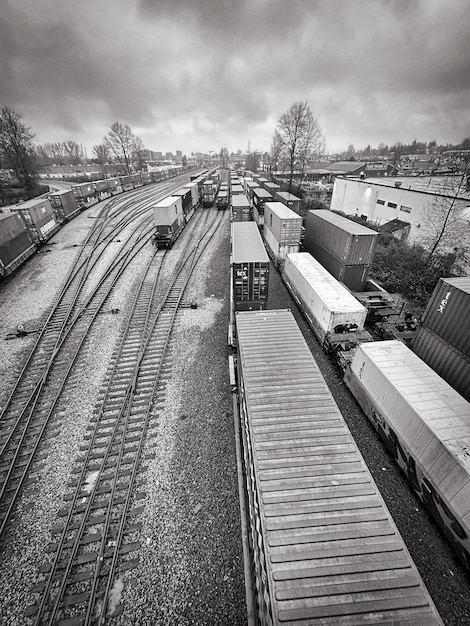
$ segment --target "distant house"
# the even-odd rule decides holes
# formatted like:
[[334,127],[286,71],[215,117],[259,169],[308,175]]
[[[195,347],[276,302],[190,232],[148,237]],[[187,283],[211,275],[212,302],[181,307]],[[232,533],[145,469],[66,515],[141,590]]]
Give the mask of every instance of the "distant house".
[[393,176],[397,174],[397,170],[392,164],[385,161],[372,161],[368,162],[364,161],[340,161],[329,165],[325,169],[338,176],[353,177],[372,177]]

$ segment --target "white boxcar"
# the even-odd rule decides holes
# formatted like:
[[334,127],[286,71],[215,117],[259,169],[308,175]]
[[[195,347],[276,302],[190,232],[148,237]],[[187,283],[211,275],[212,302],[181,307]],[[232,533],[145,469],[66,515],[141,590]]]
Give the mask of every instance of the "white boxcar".
[[358,346],[344,380],[423,501],[428,507],[466,566],[470,568],[470,404],[403,343],[395,340],[363,344]]
[[292,253],[287,255],[284,270],[285,279],[289,287],[300,303],[315,333],[323,345],[328,333],[350,331],[359,331],[363,329],[367,313],[366,308],[317,261],[308,253]]
[[264,227],[263,236],[271,252],[276,260],[284,260],[288,253],[295,253],[299,251],[299,247],[301,234],[302,218],[297,214],[281,202],[267,202],[265,206]]

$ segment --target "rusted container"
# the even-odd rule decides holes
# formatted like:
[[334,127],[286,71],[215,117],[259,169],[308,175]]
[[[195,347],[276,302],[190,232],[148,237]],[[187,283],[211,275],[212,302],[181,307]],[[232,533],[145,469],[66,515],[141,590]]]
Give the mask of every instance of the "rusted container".
[[373,259],[377,242],[378,233],[360,224],[327,210],[315,210],[307,212],[304,246],[309,251],[313,243],[317,243],[339,260],[346,265],[370,265]]
[[302,218],[297,214],[280,202],[267,202],[265,205],[264,225],[263,236],[272,254],[276,260],[284,260],[288,253],[298,252],[300,242],[302,223]]
[[48,198],[58,221],[61,222],[72,219],[80,210],[78,206],[74,195],[71,189],[69,190],[63,190],[49,193]]
[[59,229],[60,225],[56,218],[50,202],[47,198],[36,198],[27,201],[11,209],[19,214],[25,223],[29,234],[32,240],[37,243],[41,243],[46,241]]
[[269,276],[269,259],[257,227],[254,222],[233,222],[231,228],[232,249],[231,260],[231,274],[233,305],[234,311],[244,311],[265,309],[267,305]]
[[468,401],[470,402],[470,357],[455,348],[454,346],[425,326],[421,326],[418,330],[412,343],[412,348],[415,353],[450,385]]
[[[441,337],[465,355],[470,358],[470,276],[454,278],[441,278],[438,283],[429,301],[422,319],[422,324]],[[470,388],[470,378],[468,384]]]
[[429,507],[431,512],[462,560],[470,567],[470,454],[470,404],[428,365],[401,342],[395,340],[362,344],[358,346],[345,376],[346,383],[421,498]]

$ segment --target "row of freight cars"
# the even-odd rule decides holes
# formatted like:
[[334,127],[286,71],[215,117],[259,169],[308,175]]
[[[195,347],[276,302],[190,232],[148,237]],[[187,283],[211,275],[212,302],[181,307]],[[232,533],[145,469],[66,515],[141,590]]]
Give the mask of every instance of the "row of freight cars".
[[217,169],[191,176],[191,181],[152,206],[153,211],[155,230],[153,241],[160,248],[171,248],[194,213],[199,206],[212,206],[215,198],[214,192],[219,186],[220,175]]
[[[344,372],[344,380],[422,500],[427,506],[466,567],[470,567],[470,340],[470,278],[442,279],[431,298],[411,349],[399,340],[375,341],[365,328],[368,311],[343,284],[334,278],[313,256],[306,252],[287,252],[282,273],[283,279],[324,349],[334,351]],[[232,226],[231,277],[232,310],[229,340],[231,345],[239,311],[266,311],[268,306],[269,260],[256,224],[233,222]],[[434,342],[426,341],[430,334]]]
[[36,252],[37,248],[49,240],[59,229],[63,223],[71,220],[82,210],[104,199],[120,193],[184,173],[189,168],[172,168],[174,169],[147,172],[84,183],[72,186],[69,190],[55,191],[0,211],[0,278],[10,274]]

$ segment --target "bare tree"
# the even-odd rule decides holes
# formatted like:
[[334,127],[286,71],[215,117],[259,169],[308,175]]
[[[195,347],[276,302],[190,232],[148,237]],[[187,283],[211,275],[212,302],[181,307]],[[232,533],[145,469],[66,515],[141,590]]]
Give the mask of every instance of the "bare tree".
[[220,168],[222,169],[226,169],[228,168],[229,160],[229,153],[227,148],[226,147],[222,147],[219,154],[220,160]]
[[141,139],[135,136],[134,141],[133,151],[132,153],[133,161],[136,171],[143,171],[145,167],[145,163],[144,150],[145,150],[144,145]]
[[271,170],[275,172],[278,168],[280,163],[282,151],[282,142],[281,137],[277,129],[276,129],[274,133],[271,148]]
[[37,171],[33,141],[34,135],[29,127],[26,127],[21,121],[21,115],[7,107],[0,108],[0,150],[6,163],[14,170],[15,174],[22,185],[27,189],[33,189],[36,183]]
[[109,132],[105,137],[103,142],[109,152],[121,166],[123,169],[124,174],[131,174],[131,169],[132,157],[134,152],[137,138],[133,133],[131,129],[127,124],[123,124],[119,122],[113,123]]
[[63,151],[70,164],[77,165],[81,163],[83,159],[83,155],[81,146],[76,142],[72,140],[68,140],[63,143]]
[[108,162],[109,156],[108,150],[105,144],[94,145],[92,152],[99,164],[102,172],[103,176],[106,177],[106,163]]
[[321,151],[324,145],[323,137],[319,123],[313,116],[307,102],[295,102],[288,111],[280,116],[273,140],[274,147],[279,154],[279,162],[288,168],[289,176],[289,189],[291,189],[295,170],[299,172],[302,179],[305,169],[306,163]]
[[464,210],[469,202],[458,196],[465,189],[468,167],[468,162],[463,171],[456,181],[454,177],[447,178],[440,195],[435,195],[433,201],[423,210],[423,218],[425,233],[423,240],[424,247],[428,250],[428,257],[430,261],[436,253],[458,249],[461,243],[462,229],[462,224],[464,216]]

